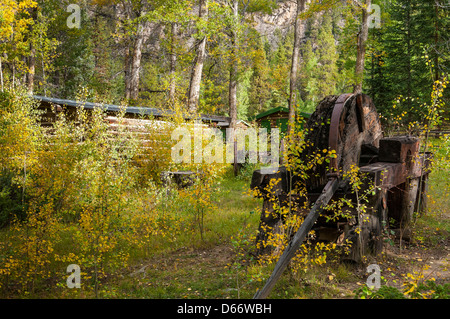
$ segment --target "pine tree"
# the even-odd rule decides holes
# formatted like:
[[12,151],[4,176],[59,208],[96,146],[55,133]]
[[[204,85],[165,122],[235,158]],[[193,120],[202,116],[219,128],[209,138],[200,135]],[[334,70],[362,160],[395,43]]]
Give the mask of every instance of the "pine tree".
[[[366,65],[367,77],[365,80],[365,85],[366,91],[372,99],[375,105],[381,110],[387,106],[386,102],[388,99],[389,90],[387,78],[386,79],[387,73],[385,61],[386,59],[386,53],[380,43],[372,43],[368,45]],[[371,33],[371,39],[381,39],[383,35],[382,31],[375,29],[377,30]]]
[[[389,109],[394,101],[398,99],[402,103],[397,112],[406,112],[408,122],[420,119],[422,111],[420,107],[421,103],[429,98],[432,88],[432,83],[439,77],[439,73],[448,70],[448,59],[446,59],[444,50],[439,50],[445,42],[445,25],[448,25],[448,19],[442,19],[441,15],[448,17],[448,13],[434,1],[406,0],[402,1],[392,1],[388,7],[390,19],[381,35],[381,44],[376,51],[383,54],[378,62],[384,64],[381,68],[376,66],[376,59],[374,63],[374,67],[368,76],[372,79],[371,90],[376,97],[378,107],[382,110]],[[426,56],[433,62],[431,72],[426,63]],[[377,87],[381,80],[387,85]],[[380,94],[375,91],[382,91],[386,93]]]
[[281,107],[288,107],[289,89],[289,72],[291,65],[291,59],[290,52],[292,52],[291,42],[292,34],[288,34],[284,38],[280,33],[278,47],[271,54],[269,59],[270,75],[272,86],[271,95],[270,108]]
[[312,111],[320,100],[324,97],[335,93],[338,74],[337,64],[338,54],[336,49],[335,40],[332,30],[332,19],[330,14],[325,13],[321,17],[317,17],[315,23],[310,27],[309,34],[309,38],[303,50],[303,61],[301,67],[301,72],[302,98],[303,102],[301,108],[305,111]]
[[319,63],[318,70],[318,89],[320,93],[319,100],[328,95],[334,94],[337,75],[337,68],[336,64],[338,56],[336,50],[335,39],[332,33],[331,16],[328,14],[324,14],[321,27],[318,32],[317,45],[317,54]]
[[264,47],[265,45],[260,37],[255,39],[257,42],[257,47],[254,49],[252,57],[252,74],[250,80],[251,85],[250,86],[248,95],[249,97],[249,105],[248,116],[251,117],[266,110],[270,96],[270,90],[271,88],[269,76],[269,62],[267,58],[266,51]]

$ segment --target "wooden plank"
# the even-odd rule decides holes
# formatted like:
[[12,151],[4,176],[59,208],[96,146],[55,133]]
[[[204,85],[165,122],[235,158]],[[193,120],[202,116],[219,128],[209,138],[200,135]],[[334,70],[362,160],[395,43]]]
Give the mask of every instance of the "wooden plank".
[[328,182],[319,198],[315,203],[302,224],[294,236],[291,242],[285,250],[275,266],[274,270],[264,287],[255,294],[254,299],[262,299],[267,298],[273,288],[292,259],[304,240],[306,236],[313,226],[322,211],[338,188],[338,179],[333,178]]
[[406,181],[407,172],[405,163],[396,163],[378,162],[372,164],[361,167],[360,170],[362,173],[366,173],[371,180],[374,184],[376,186],[389,189]]
[[379,161],[384,162],[403,163],[411,161],[411,157],[415,157],[418,153],[419,149],[419,139],[415,137],[405,136],[395,136],[397,137],[384,138],[380,140]]
[[428,154],[420,154],[419,156],[407,163],[378,162],[361,167],[360,171],[369,175],[376,186],[379,186],[388,189],[406,182],[408,178],[417,178],[424,174],[428,174],[432,155]]

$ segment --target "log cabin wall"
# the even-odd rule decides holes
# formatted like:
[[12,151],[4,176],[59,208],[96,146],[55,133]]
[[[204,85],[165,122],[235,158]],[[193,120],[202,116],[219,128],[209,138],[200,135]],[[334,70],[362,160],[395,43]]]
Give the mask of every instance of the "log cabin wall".
[[[70,121],[75,121],[78,109],[82,107],[86,110],[89,116],[96,107],[105,108],[106,112],[104,119],[108,124],[110,136],[112,136],[126,132],[132,132],[134,136],[139,139],[139,151],[136,159],[139,163],[151,161],[156,166],[164,164],[165,158],[161,155],[170,152],[170,145],[164,141],[171,141],[171,132],[168,128],[173,127],[173,123],[166,120],[170,115],[170,112],[152,108],[138,107],[125,107],[124,118],[119,120],[118,113],[122,110],[121,106],[104,104],[104,105],[87,102],[81,102],[38,96],[33,96],[40,103],[38,109],[42,111],[40,126],[47,129],[47,134],[52,134],[53,130],[53,126],[59,114],[64,113],[65,117]],[[202,125],[214,127],[225,128],[229,127],[230,119],[229,117],[202,114],[200,117]],[[185,120],[192,120],[187,115]]]
[[[58,112],[64,112],[68,119],[74,119],[77,111],[81,107],[90,112],[96,108],[105,108],[108,117],[115,117],[125,107],[125,112],[124,117],[128,119],[141,119],[149,117],[163,121],[165,117],[169,117],[173,114],[171,111],[145,107],[128,106],[122,107],[117,105],[93,103],[89,102],[80,102],[71,100],[52,98],[40,96],[33,96],[33,98],[40,102],[39,109],[43,111],[41,125],[45,127],[52,126],[56,119]],[[199,118],[203,123],[212,126],[225,128],[229,126],[230,118],[223,116],[201,114]],[[187,115],[185,117],[186,120],[192,120],[193,118]],[[128,121],[131,126],[136,121]]]

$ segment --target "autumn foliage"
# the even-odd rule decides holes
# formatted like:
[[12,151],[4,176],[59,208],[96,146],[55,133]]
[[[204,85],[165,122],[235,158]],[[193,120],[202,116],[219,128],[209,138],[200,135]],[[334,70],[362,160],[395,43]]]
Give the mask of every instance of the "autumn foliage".
[[[193,187],[179,190],[175,187],[161,187],[160,173],[166,166],[157,165],[152,161],[142,164],[143,154],[138,152],[143,140],[124,126],[112,132],[106,120],[106,114],[99,108],[90,113],[80,108],[74,120],[67,120],[64,114],[59,114],[51,130],[41,127],[36,103],[23,93],[5,91],[2,95],[0,111],[1,181],[1,219],[4,230],[0,243],[0,282],[2,293],[35,294],[48,285],[64,286],[67,275],[64,271],[69,264],[81,265],[85,293],[99,297],[102,293],[101,284],[108,276],[126,267],[130,256],[148,256],[157,251],[161,243],[174,242],[181,233],[187,231],[202,238],[205,226],[205,217],[213,208],[211,197],[215,184],[223,174],[223,165],[184,164],[181,168],[202,171],[202,180],[198,179]],[[170,134],[150,134],[157,137],[157,145],[170,149],[171,143]],[[151,148],[147,148],[146,158],[151,159]],[[151,133],[155,125],[150,125],[148,129]],[[124,119],[119,115],[119,123]]]

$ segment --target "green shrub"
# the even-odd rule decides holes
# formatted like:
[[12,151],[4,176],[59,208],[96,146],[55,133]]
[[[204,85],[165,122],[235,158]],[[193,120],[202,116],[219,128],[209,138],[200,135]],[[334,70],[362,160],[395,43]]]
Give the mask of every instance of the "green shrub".
[[27,202],[25,196],[23,199],[22,197],[27,194],[23,194],[21,189],[13,182],[14,174],[8,170],[4,169],[0,171],[0,228],[4,227],[15,217],[22,219],[25,217],[26,207],[25,203]]
[[404,293],[395,287],[384,285],[378,289],[374,289],[370,288],[365,285],[361,287],[354,291],[355,295],[355,299],[425,299],[449,299],[450,295],[450,283],[441,284],[437,284],[434,280],[428,280],[417,285],[417,288],[413,292],[408,294]]

